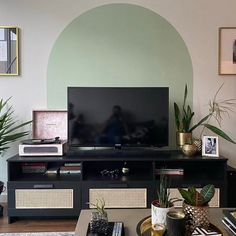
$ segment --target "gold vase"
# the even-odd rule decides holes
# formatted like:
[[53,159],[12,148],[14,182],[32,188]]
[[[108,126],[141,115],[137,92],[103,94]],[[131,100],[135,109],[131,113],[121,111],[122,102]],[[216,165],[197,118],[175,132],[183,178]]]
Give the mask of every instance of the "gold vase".
[[182,147],[182,152],[187,156],[192,156],[196,154],[197,150],[197,148],[195,144],[184,144]]
[[183,203],[183,210],[186,216],[186,221],[187,219],[186,225],[187,231],[191,236],[191,234],[195,229],[197,227],[201,227],[207,229],[209,228],[209,205],[205,206],[195,206],[189,205],[184,202]]
[[191,139],[192,141],[192,133],[186,133],[178,132],[177,131],[176,136],[177,145],[181,147],[186,143],[190,141]]

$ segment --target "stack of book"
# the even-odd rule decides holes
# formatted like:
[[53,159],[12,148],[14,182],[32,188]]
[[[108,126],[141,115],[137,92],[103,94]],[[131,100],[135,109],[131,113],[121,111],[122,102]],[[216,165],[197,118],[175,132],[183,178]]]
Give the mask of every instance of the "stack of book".
[[184,169],[180,168],[174,169],[170,168],[172,169],[161,168],[163,169],[156,169],[155,172],[156,175],[162,175],[160,174],[169,175],[175,175],[180,176],[184,175]]
[[236,235],[236,210],[225,210],[227,209],[223,210],[224,217],[223,217],[222,221],[225,226],[230,230],[233,235]]
[[45,173],[47,169],[47,163],[41,162],[37,162],[33,163],[33,162],[31,163],[22,163],[21,168],[22,166],[22,173]]
[[81,172],[81,164],[79,163],[65,163],[63,167],[62,165],[60,168],[60,174],[80,174]]
[[59,171],[59,167],[52,167],[48,169],[47,170],[45,174],[50,175],[57,175]]

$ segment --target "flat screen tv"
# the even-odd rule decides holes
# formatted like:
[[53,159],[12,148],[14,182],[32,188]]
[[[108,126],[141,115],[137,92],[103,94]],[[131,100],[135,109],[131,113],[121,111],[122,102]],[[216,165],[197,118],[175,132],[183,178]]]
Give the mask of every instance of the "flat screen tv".
[[161,147],[168,146],[168,130],[169,108],[169,89],[166,87],[68,87],[68,140],[70,146],[87,147],[110,147],[114,146],[129,147]]

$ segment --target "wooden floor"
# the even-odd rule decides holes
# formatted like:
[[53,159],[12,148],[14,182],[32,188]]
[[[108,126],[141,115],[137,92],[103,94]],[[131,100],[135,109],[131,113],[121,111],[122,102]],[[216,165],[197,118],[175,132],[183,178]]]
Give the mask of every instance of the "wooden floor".
[[0,218],[0,233],[15,232],[55,232],[74,231],[77,223],[77,219],[56,219],[58,220],[52,219],[47,219],[43,220],[43,219],[38,220],[24,219],[18,220],[11,224],[8,224],[7,212],[7,208],[6,204],[1,204],[4,208],[4,216]]

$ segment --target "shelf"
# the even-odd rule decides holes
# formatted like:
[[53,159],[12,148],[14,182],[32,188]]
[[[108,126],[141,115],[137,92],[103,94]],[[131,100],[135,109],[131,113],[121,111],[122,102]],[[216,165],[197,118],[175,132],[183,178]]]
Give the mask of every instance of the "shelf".
[[33,182],[38,181],[46,182],[51,181],[80,181],[81,177],[81,174],[71,174],[59,175],[55,175],[37,174],[22,174],[10,180],[11,181]]

